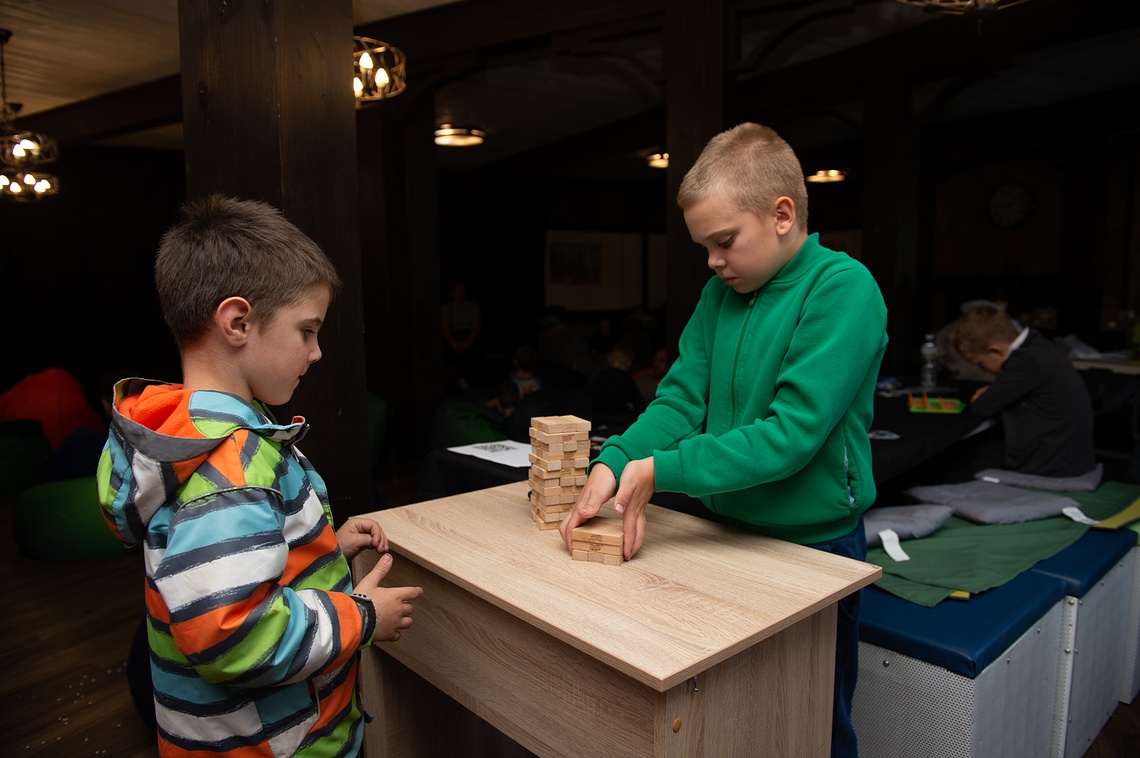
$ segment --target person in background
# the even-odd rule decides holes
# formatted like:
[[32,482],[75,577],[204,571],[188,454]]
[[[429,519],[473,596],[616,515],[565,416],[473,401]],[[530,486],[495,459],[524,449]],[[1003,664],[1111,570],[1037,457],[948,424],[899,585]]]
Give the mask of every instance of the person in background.
[[543,388],[544,382],[538,371],[540,359],[538,351],[529,343],[518,347],[512,360],[512,370],[508,379],[517,387],[519,399],[524,398],[534,392]]
[[479,360],[477,343],[482,325],[482,315],[478,305],[467,298],[467,288],[463,282],[456,282],[451,288],[449,301],[441,307],[441,333],[447,349],[447,363],[455,372],[457,384],[463,389],[468,389],[476,380],[476,372]]
[[[561,521],[560,532],[571,550],[573,528],[594,516],[610,497],[623,520],[625,558],[632,558],[647,537],[646,504],[657,490],[697,496],[718,518],[737,527],[860,560],[867,554],[862,514],[876,499],[869,436],[878,371],[887,345],[885,304],[874,278],[862,264],[845,254],[823,247],[807,225],[807,194],[802,167],[791,147],[770,128],[748,122],[713,137],[682,181],[677,198],[693,241],[705,252],[711,275],[680,338],[677,359],[662,380],[655,399],[625,433],[607,438],[592,466],[576,507]],[[835,663],[832,755],[855,756],[858,750],[850,713],[857,672],[859,591],[839,601]]]
[[1002,308],[984,305],[964,313],[955,330],[954,345],[963,358],[994,377],[992,384],[978,388],[971,399],[970,411],[985,418],[1000,417],[1005,445],[999,459],[975,461],[976,471],[991,466],[1040,476],[1059,477],[1080,476],[1093,470],[1096,465],[1093,432],[1093,407],[1086,385],[1066,355],[1036,329],[1018,327]]
[[593,412],[593,421],[599,426],[624,428],[631,424],[644,409],[646,404],[642,398],[631,372],[634,356],[633,348],[625,341],[619,341],[607,352],[606,363],[588,384],[588,392]]
[[668,351],[665,347],[659,346],[654,351],[652,363],[633,372],[633,377],[643,400],[647,404],[655,398],[658,385],[667,372],[669,365]]

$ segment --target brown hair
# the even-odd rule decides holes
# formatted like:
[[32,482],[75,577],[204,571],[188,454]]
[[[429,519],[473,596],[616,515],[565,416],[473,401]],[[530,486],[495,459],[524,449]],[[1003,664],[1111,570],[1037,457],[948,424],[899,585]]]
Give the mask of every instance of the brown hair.
[[299,300],[315,285],[325,285],[334,297],[341,282],[331,261],[314,242],[269,204],[214,194],[203,199],[187,202],[182,208],[180,221],[164,234],[155,260],[155,280],[163,316],[180,349],[206,331],[219,304],[229,297],[244,297],[251,305],[253,318],[265,324],[283,307]]
[[807,230],[808,198],[801,164],[789,144],[770,128],[754,123],[743,123],[712,138],[683,179],[677,197],[678,205],[684,210],[700,200],[721,192],[726,193],[740,210],[761,214],[767,213],[777,197],[788,196],[795,205],[798,229]]
[[991,344],[1011,344],[1017,337],[1019,332],[1012,320],[1004,310],[988,305],[983,305],[963,313],[955,330],[954,337],[954,348],[961,356],[977,355],[985,352]]

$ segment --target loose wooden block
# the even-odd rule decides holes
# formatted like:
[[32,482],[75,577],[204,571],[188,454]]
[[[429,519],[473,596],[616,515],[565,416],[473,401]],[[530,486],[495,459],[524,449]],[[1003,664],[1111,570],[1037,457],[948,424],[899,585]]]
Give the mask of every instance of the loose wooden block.
[[572,560],[578,561],[589,562],[589,553],[585,551],[573,550],[572,553]]
[[586,542],[574,540],[572,544],[572,549],[606,554],[613,555],[622,555],[623,549],[622,545],[617,545],[605,544],[598,542]]
[[596,517],[574,529],[572,535],[574,541],[622,546],[624,533],[621,519],[602,517]]
[[587,554],[589,562],[600,563],[607,565],[620,565],[624,560],[622,554],[614,555],[605,553],[593,552],[588,552]]

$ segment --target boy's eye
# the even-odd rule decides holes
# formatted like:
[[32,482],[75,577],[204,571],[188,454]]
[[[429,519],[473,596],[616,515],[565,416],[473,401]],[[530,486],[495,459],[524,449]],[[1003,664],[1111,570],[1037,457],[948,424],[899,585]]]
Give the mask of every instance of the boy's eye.
[[721,240],[717,243],[720,248],[725,249],[730,248],[734,241],[734,237],[729,237]]

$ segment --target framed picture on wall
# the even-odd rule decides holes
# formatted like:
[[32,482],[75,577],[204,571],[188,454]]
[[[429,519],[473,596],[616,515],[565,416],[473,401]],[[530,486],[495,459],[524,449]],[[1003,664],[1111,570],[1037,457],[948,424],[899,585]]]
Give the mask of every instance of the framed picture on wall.
[[562,231],[547,231],[545,266],[545,303],[578,311],[627,309],[642,302],[642,234]]

